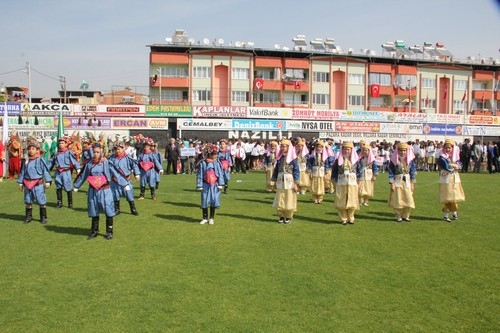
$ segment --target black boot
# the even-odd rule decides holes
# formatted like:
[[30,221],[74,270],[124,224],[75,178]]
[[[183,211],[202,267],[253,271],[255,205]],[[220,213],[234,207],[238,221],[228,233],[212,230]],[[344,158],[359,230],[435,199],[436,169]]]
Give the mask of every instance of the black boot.
[[144,198],[145,191],[145,187],[140,187],[140,194],[138,198],[138,200],[143,200]]
[[99,216],[95,217],[92,217],[91,224],[91,230],[89,234],[88,235],[88,239],[92,239],[96,237],[98,235],[99,225]]
[[150,188],[151,195],[151,199],[153,200],[156,200],[155,188],[153,187],[154,188]]
[[68,203],[68,208],[73,208],[73,200],[72,191],[68,191],[67,193]]
[[111,240],[113,237],[113,217],[106,217],[106,234],[105,238],[108,240]]
[[46,207],[40,207],[40,221],[42,224],[46,224],[48,220],[47,219],[47,214]]
[[24,223],[26,224],[31,222],[32,220],[32,207],[26,207],[25,210],[25,218]]
[[115,212],[117,216],[118,215],[120,214],[120,201],[114,201]]
[[139,214],[137,210],[136,211],[135,202],[133,201],[129,201],[130,210],[132,215],[138,216]]
[[228,184],[225,184],[224,187],[224,194],[227,194],[228,192]]
[[208,220],[208,208],[203,208],[202,210],[202,214],[203,220]]
[[56,209],[57,208],[62,208],[62,189],[56,189],[57,203]]

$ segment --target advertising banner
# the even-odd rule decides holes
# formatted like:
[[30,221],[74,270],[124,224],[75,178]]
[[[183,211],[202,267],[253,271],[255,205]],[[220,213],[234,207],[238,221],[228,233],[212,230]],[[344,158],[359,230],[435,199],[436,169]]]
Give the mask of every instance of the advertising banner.
[[245,129],[266,130],[286,130],[286,121],[268,120],[261,120],[239,119],[233,119],[232,122],[231,128],[236,130],[239,129]]
[[247,118],[256,118],[263,119],[261,118],[283,119],[290,119],[292,114],[292,108],[283,108],[261,107],[248,107],[248,113]]
[[7,110],[8,116],[16,116],[20,114],[22,109],[22,107],[21,103],[14,103],[8,102],[6,103],[0,103],[0,116],[3,116],[5,108],[5,104],[7,106]]
[[301,120],[334,120],[339,119],[340,115],[340,111],[331,110],[309,109],[292,109],[292,119]]
[[206,130],[220,130],[224,129],[228,130],[232,128],[232,119],[218,119],[214,120],[204,119],[190,119],[177,119],[177,129],[188,129],[193,130],[197,129]]
[[192,109],[191,105],[146,105],[146,116],[149,117],[192,117]]
[[462,115],[452,114],[427,114],[427,121],[428,123],[449,124],[462,124],[464,119]]
[[112,118],[112,128],[115,129],[121,129],[119,130],[128,129],[168,129],[168,118],[160,118],[162,119],[154,118]]
[[423,133],[425,134],[436,135],[444,135],[442,136],[451,135],[462,135],[462,125],[455,125],[447,124],[449,125],[437,124],[425,124],[423,128]]
[[291,120],[286,122],[286,126],[287,130],[292,131],[316,131],[314,132],[323,131],[334,131],[335,122],[331,121],[297,121]]
[[51,104],[47,103],[22,103],[22,111],[30,114],[31,115],[40,115],[51,116],[58,115],[61,111],[65,115],[69,115],[73,112],[74,104],[63,104],[55,103]]
[[[104,117],[99,117],[94,120],[92,117],[86,119],[81,117],[66,117],[66,115],[63,119],[64,123],[64,127],[65,131],[68,130],[106,130],[111,129],[111,123],[112,119]],[[54,117],[54,126],[57,128],[59,122],[57,117]]]
[[374,122],[354,122],[336,121],[335,124],[335,131],[340,132],[347,132],[368,133],[373,133],[380,132],[380,123]]
[[362,121],[376,121],[380,122],[387,121],[388,117],[388,112],[370,111],[359,111],[343,110],[339,112],[339,120]]
[[193,106],[193,117],[208,117],[229,118],[247,118],[247,107],[218,106]]

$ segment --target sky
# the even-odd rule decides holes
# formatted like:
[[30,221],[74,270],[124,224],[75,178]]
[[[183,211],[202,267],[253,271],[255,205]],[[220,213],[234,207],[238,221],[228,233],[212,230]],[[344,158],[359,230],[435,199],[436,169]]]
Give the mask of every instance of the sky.
[[[256,48],[273,49],[275,44],[293,48],[292,37],[305,34],[307,41],[317,38],[334,38],[337,45],[346,50],[370,49],[381,55],[381,45],[389,41],[402,40],[409,46],[440,42],[458,59],[466,60],[467,56],[500,59],[500,0],[421,0],[417,1],[397,0],[320,0],[299,1],[295,0],[146,0],[142,1],[120,0],[63,0],[26,0],[22,2],[4,1],[0,11],[0,26],[2,33],[0,52],[0,82],[7,86],[28,87],[31,80],[31,97],[57,97],[61,88],[59,76],[65,76],[67,90],[79,90],[83,81],[89,82],[88,90],[110,92],[129,86],[138,92],[148,94],[149,72],[149,45],[166,43],[164,38],[171,37],[176,29],[184,29],[194,41],[224,39],[225,43],[253,41]],[[27,62],[31,68],[31,76],[26,73]]]

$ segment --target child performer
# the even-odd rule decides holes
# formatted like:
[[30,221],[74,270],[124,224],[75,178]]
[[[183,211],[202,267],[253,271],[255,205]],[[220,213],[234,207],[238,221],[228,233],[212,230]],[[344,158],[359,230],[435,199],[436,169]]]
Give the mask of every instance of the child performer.
[[389,207],[393,208],[396,216],[397,222],[405,221],[410,222],[410,210],[415,208],[414,197],[413,199],[414,184],[416,181],[416,164],[412,148],[406,143],[402,142],[397,145],[397,151],[393,152],[389,166],[389,182],[391,186],[391,190],[388,203]]
[[221,163],[223,171],[224,179],[224,193],[227,194],[228,188],[228,183],[230,179],[230,174],[231,174],[230,170],[233,165],[232,160],[231,153],[230,149],[228,149],[226,140],[222,139],[219,143],[220,145],[220,149],[218,153],[218,158]]
[[158,159],[157,154],[152,151],[154,143],[152,139],[146,138],[143,146],[143,150],[138,156],[138,163],[140,167],[140,194],[138,200],[143,200],[145,191],[146,185],[149,185],[152,200],[156,200],[156,195],[155,193],[157,181],[157,174],[158,172],[161,176],[163,173],[162,165]]
[[266,172],[266,189],[268,193],[273,193],[276,189],[274,185],[271,185],[272,181],[271,180],[274,170],[276,163],[276,158],[278,154],[279,150],[277,141],[271,141],[268,146],[267,151],[264,157],[264,165]]
[[135,205],[134,199],[133,186],[131,180],[132,176],[135,176],[136,180],[140,181],[140,173],[137,161],[133,159],[125,153],[125,144],[121,141],[116,141],[114,144],[114,153],[109,158],[110,161],[121,174],[127,179],[129,187],[127,191],[113,179],[111,182],[111,186],[114,196],[114,202],[116,214],[120,214],[120,197],[125,196],[129,204],[130,210],[132,215],[139,215]]
[[93,159],[84,166],[83,170],[76,179],[74,185],[74,191],[77,192],[84,182],[87,180],[90,184],[87,196],[88,215],[91,219],[91,229],[87,239],[95,238],[98,234],[99,226],[99,214],[101,210],[106,214],[106,234],[105,238],[110,241],[113,237],[113,218],[116,214],[114,203],[114,196],[109,184],[113,178],[126,191],[130,190],[129,182],[125,178],[103,155],[104,150],[98,142],[93,145]]
[[360,166],[358,162],[358,154],[356,153],[352,142],[343,142],[341,152],[336,160],[334,161],[332,169],[332,180],[335,185],[335,206],[338,212],[342,225],[350,224],[354,224],[355,220],[354,213],[359,207],[357,176],[360,172]]
[[335,161],[335,154],[332,147],[327,143],[325,145],[325,149],[327,153],[327,157],[325,163],[326,166],[325,171],[324,184],[325,182],[325,193],[328,193],[333,194],[334,192],[334,184],[333,184],[331,179],[332,169],[333,162]]
[[300,174],[299,187],[299,193],[303,195],[305,194],[307,190],[310,185],[310,177],[307,171],[307,162],[309,155],[309,151],[306,144],[304,139],[299,138],[295,146],[297,158],[297,160],[299,167]]
[[459,149],[451,139],[447,139],[441,152],[437,162],[440,170],[440,188],[439,197],[440,203],[445,204],[442,210],[444,213],[443,221],[451,222],[449,216],[449,212],[453,212],[453,220],[458,220],[458,202],[462,202],[465,201],[465,195],[461,184],[460,177],[458,172],[459,168],[456,162],[460,160]]
[[379,169],[377,164],[372,150],[368,144],[361,145],[361,151],[358,162],[361,171],[358,176],[359,196],[360,200],[360,204],[364,206],[368,206],[369,198],[372,198],[374,194],[374,183],[378,174]]
[[292,220],[294,212],[297,210],[297,193],[299,188],[300,174],[296,151],[289,140],[283,139],[281,142],[280,150],[277,159],[277,163],[274,169],[271,181],[276,187],[276,192],[272,207],[276,207],[279,217],[278,223],[290,224]]
[[[220,197],[220,192],[224,185],[224,172],[221,163],[217,157],[218,155],[218,147],[210,145],[205,148],[206,150],[205,158],[200,161],[197,167],[197,190],[201,192],[201,197],[202,219],[200,224],[207,224],[214,225],[215,209],[220,207],[221,200]],[[210,206],[210,215],[208,215],[208,209]]]
[[46,202],[47,204],[45,190],[50,187],[52,180],[48,166],[44,158],[40,154],[40,145],[38,141],[34,140],[30,140],[27,144],[28,155],[28,159],[22,169],[17,181],[21,192],[24,187],[24,200],[26,207],[25,209],[26,213],[24,223],[30,223],[32,220],[32,205],[35,200],[38,203],[40,212],[40,221],[43,225],[47,223]]
[[65,138],[62,137],[58,139],[58,150],[51,160],[50,165],[50,170],[56,168],[54,179],[56,187],[57,204],[56,208],[62,208],[62,191],[67,192],[68,204],[68,208],[73,208],[73,196],[72,198],[73,181],[71,175],[71,167],[77,170],[78,175],[80,171],[80,165],[73,152],[67,148],[67,142]]
[[328,153],[326,149],[323,141],[318,140],[313,151],[309,156],[307,165],[307,169],[311,176],[311,186],[310,188],[315,205],[316,204],[321,204],[323,200],[325,193],[325,182],[324,178],[331,166],[326,162],[328,158]]

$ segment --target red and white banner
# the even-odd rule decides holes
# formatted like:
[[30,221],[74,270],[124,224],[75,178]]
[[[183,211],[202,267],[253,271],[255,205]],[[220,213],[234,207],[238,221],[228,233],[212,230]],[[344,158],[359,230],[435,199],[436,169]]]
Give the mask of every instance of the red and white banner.
[[370,87],[370,91],[371,97],[375,98],[379,98],[380,96],[380,84],[372,84]]
[[257,90],[263,90],[264,80],[261,78],[256,78],[254,82],[254,89]]

